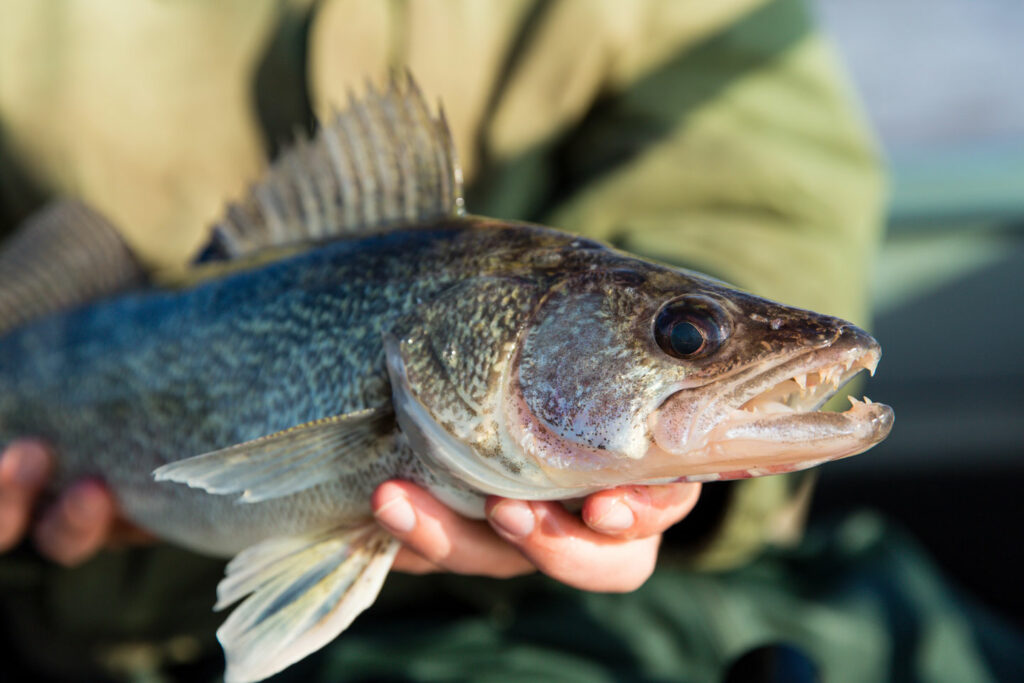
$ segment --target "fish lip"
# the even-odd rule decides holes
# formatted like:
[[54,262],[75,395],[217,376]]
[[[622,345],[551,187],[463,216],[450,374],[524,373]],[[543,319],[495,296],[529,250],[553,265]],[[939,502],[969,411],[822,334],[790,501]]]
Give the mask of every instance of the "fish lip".
[[862,371],[867,370],[872,376],[881,358],[881,348],[877,341],[861,329],[851,325],[847,325],[842,328],[834,341],[827,346],[813,349],[793,358],[782,360],[766,369],[752,369],[751,373],[732,382],[728,405],[709,405],[708,409],[729,409],[746,412],[744,407],[788,380],[817,373],[821,378],[821,371],[832,372],[832,381],[818,383],[793,401],[790,405],[796,412],[812,412],[817,410]]

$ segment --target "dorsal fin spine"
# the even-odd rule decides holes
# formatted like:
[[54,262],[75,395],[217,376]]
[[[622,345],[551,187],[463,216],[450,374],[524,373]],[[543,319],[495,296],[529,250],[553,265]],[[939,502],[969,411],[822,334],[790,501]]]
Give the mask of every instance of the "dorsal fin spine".
[[444,185],[443,195],[445,203],[454,207],[455,215],[464,215],[464,201],[462,193],[462,186],[463,182],[462,171],[457,161],[455,146],[443,107],[439,103],[438,107],[439,115],[439,127],[445,147],[445,151],[438,150],[438,163],[442,171],[439,175]]
[[361,190],[363,201],[359,202],[362,224],[367,225],[374,225],[377,221],[376,205],[379,201],[378,178],[372,153],[372,141],[370,137],[370,133],[365,124],[360,100],[355,97],[354,93],[349,92],[349,109],[352,113],[350,132],[350,141],[354,150],[357,172],[354,178],[361,186]]
[[351,162],[352,154],[343,140],[348,135],[341,121],[341,114],[335,111],[332,125],[324,129],[324,139],[329,155],[330,167],[337,193],[332,189],[330,196],[339,199],[342,212],[341,222],[348,224],[354,223],[354,199],[355,195],[350,178],[349,170],[352,166]]
[[286,232],[282,221],[275,205],[275,194],[273,184],[258,185],[255,189],[255,196],[258,202],[259,208],[268,230],[268,235],[271,240],[275,242],[284,238]]
[[361,214],[363,224],[370,225],[376,224],[380,219],[378,209],[381,196],[379,185],[380,178],[374,151],[375,141],[372,137],[372,130],[366,124],[360,100],[354,100],[352,104],[353,118],[353,130],[358,134],[352,139],[353,145],[360,149],[360,163],[363,170],[356,178],[362,186],[364,200],[358,203],[362,210]]
[[296,136],[295,151],[287,156],[288,166],[297,180],[296,187],[302,212],[307,217],[310,234],[315,237],[319,237],[323,234],[322,217],[322,206],[317,195],[317,186],[315,180],[315,172],[312,168],[308,173],[299,162],[300,157],[308,158],[312,164],[314,160],[313,154],[309,156],[304,137]]
[[275,163],[264,179],[254,185],[245,199],[229,207],[222,221],[215,227],[213,241],[203,250],[204,258],[236,258],[265,248],[298,244],[349,235],[362,235],[400,226],[408,228],[447,216],[462,216],[461,175],[443,111],[433,116],[411,76],[400,86],[394,79],[384,91],[369,87],[361,100],[351,96],[347,110],[334,115],[311,142],[301,138]]
[[337,208],[340,201],[337,196],[337,183],[331,163],[330,152],[325,148],[327,140],[325,136],[325,147],[313,147],[308,140],[303,140],[303,146],[309,156],[314,167],[311,173],[315,190],[322,213],[317,220],[320,227],[317,236],[325,236],[328,232],[328,226],[336,224],[338,215]]
[[[387,215],[392,213],[389,208],[394,207],[395,189],[394,184],[398,178],[393,161],[393,151],[395,132],[387,130],[379,111],[385,106],[385,97],[379,95],[371,83],[367,83],[367,96],[359,107],[359,116],[364,128],[368,133],[373,163],[378,181],[376,185],[377,201],[372,203],[377,211]],[[383,218],[379,215],[374,222]]]
[[[415,149],[417,145],[407,143],[398,146],[393,156],[397,173],[396,182],[397,186],[396,195],[400,200],[401,214],[405,221],[414,221],[416,216],[416,197],[417,189]],[[392,74],[386,97],[382,98],[383,110],[390,136],[396,136],[400,130],[412,130],[411,122],[405,114],[405,106],[395,106],[395,95],[399,92],[396,80]]]
[[[389,202],[391,213],[398,216],[400,220],[407,221],[412,219],[407,211],[408,199],[408,181],[412,176],[412,171],[407,163],[408,141],[404,140],[399,144],[381,145],[382,157],[386,160],[390,182],[385,184],[391,187]],[[391,140],[399,137],[400,125],[396,118],[396,112],[393,103],[394,91],[390,90],[378,98],[379,112],[375,118],[378,126],[386,139]]]
[[449,196],[445,189],[445,183],[443,177],[445,165],[439,162],[439,153],[444,152],[438,144],[431,151],[429,143],[424,144],[424,137],[428,131],[436,131],[436,126],[427,109],[423,95],[415,81],[408,75],[409,89],[414,93],[414,97],[407,99],[405,109],[414,122],[413,129],[419,132],[415,147],[424,148],[428,153],[422,161],[423,167],[428,167],[433,170],[425,177],[430,183],[424,188],[426,196],[434,197],[443,205],[449,205]]

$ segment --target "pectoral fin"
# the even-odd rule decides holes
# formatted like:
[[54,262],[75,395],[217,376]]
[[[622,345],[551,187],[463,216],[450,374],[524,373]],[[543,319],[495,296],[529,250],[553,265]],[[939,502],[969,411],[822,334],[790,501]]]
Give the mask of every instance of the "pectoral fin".
[[276,673],[330,642],[375,600],[400,544],[375,524],[369,523],[364,526],[348,529],[337,529],[302,536],[270,539],[243,551],[229,563],[226,576],[219,585],[217,609],[222,609],[248,595],[216,633],[225,653],[227,665],[225,680],[230,683],[257,681]]
[[178,482],[216,494],[240,494],[239,502],[253,503],[289,495],[360,470],[380,456],[377,450],[394,429],[394,419],[390,408],[378,408],[322,419],[223,449],[165,465],[154,471],[155,480]]

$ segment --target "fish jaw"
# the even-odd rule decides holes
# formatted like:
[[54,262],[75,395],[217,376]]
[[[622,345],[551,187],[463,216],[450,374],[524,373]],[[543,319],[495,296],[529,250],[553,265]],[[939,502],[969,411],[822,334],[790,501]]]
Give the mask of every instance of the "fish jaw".
[[866,451],[887,437],[895,420],[890,406],[850,397],[852,406],[844,412],[822,412],[819,407],[864,369],[873,374],[882,354],[876,341],[863,331],[848,324],[832,344],[772,365],[748,369],[715,392],[684,390],[669,397],[649,420],[653,441],[644,458],[654,479],[685,481],[704,481],[745,478],[796,471]]

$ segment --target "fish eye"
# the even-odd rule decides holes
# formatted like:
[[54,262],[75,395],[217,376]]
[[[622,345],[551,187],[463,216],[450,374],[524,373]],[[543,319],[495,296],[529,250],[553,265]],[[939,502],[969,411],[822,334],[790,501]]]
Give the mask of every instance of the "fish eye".
[[701,298],[685,298],[669,302],[659,311],[654,321],[654,335],[656,343],[667,354],[675,358],[689,360],[709,355],[718,349],[724,340],[725,335],[718,321],[717,306]]

